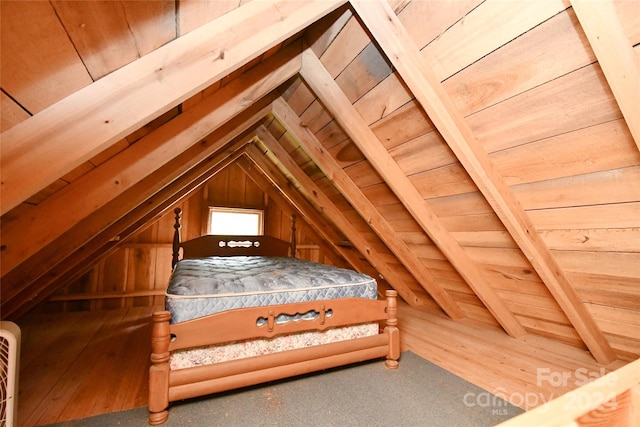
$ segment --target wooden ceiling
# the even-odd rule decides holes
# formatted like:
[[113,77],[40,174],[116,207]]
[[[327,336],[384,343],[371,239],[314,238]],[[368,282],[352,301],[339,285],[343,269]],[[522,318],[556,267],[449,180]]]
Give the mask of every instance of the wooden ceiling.
[[[232,161],[266,179],[328,243],[340,251],[334,228],[344,235],[378,272],[412,305],[436,303],[450,318],[498,323],[510,336],[542,335],[587,348],[600,363],[640,353],[638,290],[640,240],[640,125],[639,18],[637,2],[547,1],[543,2],[441,1],[177,1],[98,1],[2,2],[2,317],[13,316],[31,308],[145,224],[152,221]],[[360,260],[347,259],[356,269]],[[606,266],[593,267],[596,258]]]

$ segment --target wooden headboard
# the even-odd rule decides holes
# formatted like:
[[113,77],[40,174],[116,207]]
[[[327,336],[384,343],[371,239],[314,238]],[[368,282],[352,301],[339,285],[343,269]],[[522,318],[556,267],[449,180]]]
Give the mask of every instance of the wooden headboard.
[[182,209],[178,208],[174,211],[175,215],[172,265],[172,270],[180,258],[180,248],[182,248],[182,259],[215,256],[259,255],[264,256],[290,256],[295,257],[296,245],[295,235],[296,231],[295,224],[296,216],[292,214],[291,238],[289,242],[270,236],[208,235],[182,242],[180,234]]

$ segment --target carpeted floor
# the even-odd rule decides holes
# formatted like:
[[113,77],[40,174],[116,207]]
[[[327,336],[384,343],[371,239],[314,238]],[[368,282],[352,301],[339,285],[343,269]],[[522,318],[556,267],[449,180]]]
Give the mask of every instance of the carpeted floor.
[[[432,427],[493,426],[524,411],[409,352],[404,352],[398,370],[387,370],[381,361],[374,361],[249,388],[171,404],[166,427],[209,426],[387,426],[428,426]],[[54,425],[77,427],[147,426],[147,407],[137,409],[66,422]]]

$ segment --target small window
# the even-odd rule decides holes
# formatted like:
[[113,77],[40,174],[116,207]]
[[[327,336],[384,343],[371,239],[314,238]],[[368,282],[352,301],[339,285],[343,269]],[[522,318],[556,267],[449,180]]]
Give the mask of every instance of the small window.
[[218,235],[263,235],[263,211],[254,209],[229,208],[219,207],[209,207],[208,229],[208,233]]

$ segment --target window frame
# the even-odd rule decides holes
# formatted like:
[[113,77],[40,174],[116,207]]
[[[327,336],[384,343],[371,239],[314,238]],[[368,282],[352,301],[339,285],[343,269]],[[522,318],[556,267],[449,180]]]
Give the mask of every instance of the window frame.
[[[209,206],[207,218],[207,234],[212,235],[255,235],[259,236],[264,235],[264,210],[251,208],[235,208],[216,206]],[[214,225],[213,216],[216,212],[229,214],[252,215],[258,215],[258,227],[257,234],[249,233],[236,233],[232,234],[218,233],[214,233],[212,229],[213,225]]]

